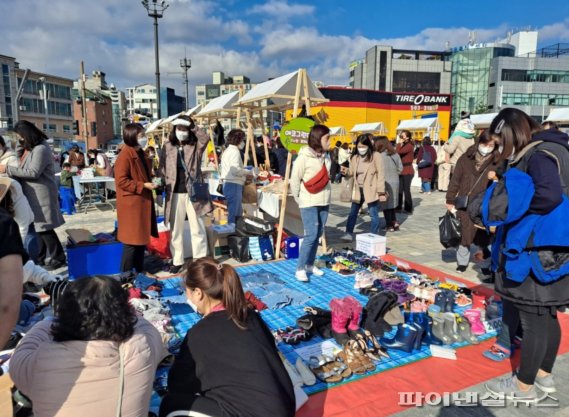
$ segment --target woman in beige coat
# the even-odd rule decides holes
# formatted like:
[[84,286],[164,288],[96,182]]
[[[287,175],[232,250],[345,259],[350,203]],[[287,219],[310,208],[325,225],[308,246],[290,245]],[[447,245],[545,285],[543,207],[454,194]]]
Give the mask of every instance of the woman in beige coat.
[[149,322],[137,317],[128,302],[128,295],[119,282],[109,277],[98,276],[71,281],[62,294],[57,306],[57,316],[54,321],[45,320],[35,325],[20,342],[10,361],[10,375],[18,389],[32,401],[34,417],[97,417],[102,416],[147,417],[152,387],[156,369],[165,352],[158,332]]
[[355,226],[359,212],[364,201],[367,204],[369,213],[371,217],[371,233],[378,234],[380,227],[379,215],[380,203],[387,201],[385,190],[385,181],[384,164],[382,156],[373,150],[372,135],[368,134],[359,135],[356,145],[356,153],[351,157],[349,170],[344,168],[347,177],[353,177],[352,196],[352,204],[346,227],[346,233],[341,240],[352,241]]

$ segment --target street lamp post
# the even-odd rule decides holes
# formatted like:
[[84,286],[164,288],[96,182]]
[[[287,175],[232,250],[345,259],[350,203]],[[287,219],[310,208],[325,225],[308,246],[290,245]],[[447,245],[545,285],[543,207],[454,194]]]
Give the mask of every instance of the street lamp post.
[[44,104],[45,124],[45,132],[48,137],[49,137],[49,123],[48,102],[48,98],[47,83],[45,77],[40,77],[39,80],[41,82],[42,86],[42,90],[40,93],[40,95],[42,99]]
[[188,77],[188,71],[191,67],[191,60],[184,57],[184,58],[180,60],[180,66],[184,72],[185,94],[186,102],[186,106],[189,110],[190,107],[189,102]]
[[146,9],[149,17],[154,18],[154,35],[155,57],[156,90],[157,110],[158,119],[161,118],[160,86],[159,57],[158,30],[158,19],[163,17],[163,13],[169,6],[166,0],[159,1],[157,0],[142,0],[142,4]]

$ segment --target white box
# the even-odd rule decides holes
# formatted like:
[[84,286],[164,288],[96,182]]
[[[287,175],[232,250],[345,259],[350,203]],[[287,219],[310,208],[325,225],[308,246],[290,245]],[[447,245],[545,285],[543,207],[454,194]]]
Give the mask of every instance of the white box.
[[374,234],[368,233],[356,235],[356,250],[363,252],[370,256],[382,256],[386,254],[386,237]]

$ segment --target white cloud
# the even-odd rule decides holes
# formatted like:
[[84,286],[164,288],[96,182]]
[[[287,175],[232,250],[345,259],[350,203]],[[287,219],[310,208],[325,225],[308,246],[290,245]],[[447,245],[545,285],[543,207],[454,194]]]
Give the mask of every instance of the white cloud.
[[315,10],[315,7],[311,5],[301,4],[290,4],[286,1],[276,0],[269,0],[268,2],[253,6],[248,12],[248,14],[259,14],[267,17],[288,19],[289,18],[297,16],[308,16],[313,14]]
[[569,18],[566,18],[564,21],[544,26],[539,29],[539,37],[540,41],[549,40],[554,42],[558,42],[569,41]]

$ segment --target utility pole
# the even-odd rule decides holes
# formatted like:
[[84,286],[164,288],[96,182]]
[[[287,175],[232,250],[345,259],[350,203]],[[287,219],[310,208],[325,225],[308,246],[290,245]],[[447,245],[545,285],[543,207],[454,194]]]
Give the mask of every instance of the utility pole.
[[86,77],[84,71],[84,63],[85,62],[81,61],[80,70],[80,85],[82,105],[82,114],[83,130],[82,135],[85,145],[86,149],[88,149],[88,132],[87,109],[86,94],[85,85]]
[[184,72],[185,93],[186,103],[186,108],[188,109],[190,108],[189,101],[188,79],[188,71],[191,67],[191,60],[184,57],[184,58],[180,60],[180,66]]

